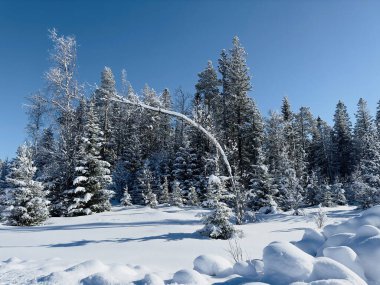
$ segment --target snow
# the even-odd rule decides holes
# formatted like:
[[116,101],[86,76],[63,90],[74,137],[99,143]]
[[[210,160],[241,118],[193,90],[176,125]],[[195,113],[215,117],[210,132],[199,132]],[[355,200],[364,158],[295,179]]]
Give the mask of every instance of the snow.
[[[0,284],[158,284],[203,284],[222,283],[230,280],[231,284],[364,284],[378,285],[380,279],[378,267],[380,256],[380,236],[377,222],[380,215],[379,209],[370,209],[361,215],[351,207],[339,207],[326,209],[329,223],[344,222],[340,224],[329,225],[321,231],[315,229],[312,213],[317,212],[316,208],[305,209],[306,216],[293,216],[288,213],[265,215],[258,214],[259,222],[237,226],[244,231],[244,236],[240,241],[244,254],[244,261],[234,262],[228,252],[228,241],[207,239],[196,233],[202,227],[200,216],[209,211],[197,208],[159,207],[155,209],[134,206],[130,207],[114,207],[112,211],[88,216],[64,218],[50,218],[43,226],[27,227],[12,227],[0,224],[0,261]],[[291,243],[292,239],[301,241]]]
[[208,281],[201,274],[194,270],[180,270],[175,273],[173,277],[173,282],[179,284],[183,284],[202,285],[207,285]]
[[231,275],[233,271],[231,263],[223,257],[214,255],[202,255],[197,257],[194,261],[194,270],[198,271],[198,272],[212,276],[226,276]]

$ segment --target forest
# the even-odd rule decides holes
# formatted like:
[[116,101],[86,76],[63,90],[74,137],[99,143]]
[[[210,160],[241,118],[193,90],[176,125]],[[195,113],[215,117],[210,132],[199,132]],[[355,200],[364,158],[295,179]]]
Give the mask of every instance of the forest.
[[[337,103],[332,126],[320,117],[315,117],[308,106],[293,111],[289,98],[283,98],[280,111],[270,111],[268,115],[263,115],[252,96],[252,76],[246,62],[247,55],[238,37],[233,37],[231,48],[222,50],[216,65],[209,61],[204,69],[199,72],[194,94],[190,94],[179,88],[172,93],[167,89],[158,92],[146,84],[141,92],[136,92],[127,78],[125,69],[121,73],[120,84],[117,84],[113,71],[107,67],[100,71],[100,83],[90,93],[85,91],[85,82],[78,82],[77,53],[78,46],[75,37],[59,35],[54,28],[48,32],[52,46],[50,53],[51,68],[44,74],[45,86],[27,98],[28,123],[26,127],[28,138],[27,142],[19,147],[15,158],[0,162],[0,217],[12,225],[28,226],[41,224],[49,217],[88,215],[110,210],[112,205],[144,205],[155,208],[159,205],[200,206],[214,210],[204,221],[206,234],[215,238],[230,238],[234,231],[230,219],[240,224],[254,220],[257,212],[268,213],[293,210],[295,215],[302,215],[302,208],[318,205],[326,207],[350,204],[366,209],[380,203],[380,103],[374,116],[369,113],[365,99],[359,97],[353,125],[343,100]],[[221,144],[231,166],[233,178],[229,175],[220,152],[204,133],[197,128],[162,112],[155,112],[142,107],[140,103],[150,106],[183,114],[207,130]],[[121,98],[137,104],[124,104]]]

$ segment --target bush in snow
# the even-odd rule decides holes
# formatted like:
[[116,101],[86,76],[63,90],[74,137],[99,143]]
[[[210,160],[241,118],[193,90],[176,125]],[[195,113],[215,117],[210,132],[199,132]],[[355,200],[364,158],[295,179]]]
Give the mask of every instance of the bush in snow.
[[181,191],[180,187],[180,183],[177,181],[176,180],[173,184],[173,190],[171,194],[170,200],[170,204],[173,206],[183,206],[183,200]]
[[233,237],[237,232],[236,230],[230,221],[231,214],[231,210],[225,203],[217,201],[215,205],[215,209],[207,216],[203,218],[203,222],[205,225],[199,232],[203,235],[215,239],[229,239]]
[[121,198],[120,203],[123,206],[131,206],[132,204],[131,200],[132,200],[131,196],[128,191],[128,187],[126,186],[125,185],[124,190],[123,197]]
[[320,204],[318,210],[316,214],[314,214],[314,221],[318,229],[321,229],[326,224],[327,220],[327,216],[324,210],[323,210],[321,205]]
[[17,226],[27,226],[40,224],[47,219],[49,215],[48,206],[48,202],[45,198],[46,193],[45,193],[41,183],[33,180],[36,171],[36,167],[34,167],[32,159],[32,151],[27,145],[22,145],[17,152],[17,156],[13,163],[9,173],[6,178],[7,188],[6,190],[9,194],[9,203],[11,207],[10,214],[8,218],[10,223]]

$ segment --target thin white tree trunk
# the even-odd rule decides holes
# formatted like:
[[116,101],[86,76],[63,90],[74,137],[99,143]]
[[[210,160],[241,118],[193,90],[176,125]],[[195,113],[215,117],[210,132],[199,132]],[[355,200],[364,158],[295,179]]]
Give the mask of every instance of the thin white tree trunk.
[[229,175],[234,183],[234,179],[233,179],[231,167],[226,155],[223,149],[215,137],[198,123],[191,119],[185,115],[178,112],[168,110],[157,107],[153,107],[145,104],[139,101],[138,102],[134,102],[127,99],[123,97],[118,96],[117,98],[112,98],[111,100],[132,105],[137,106],[153,111],[173,116],[185,121],[189,124],[193,126],[203,132],[207,137],[214,145],[218,150],[222,156],[223,161],[227,169]]

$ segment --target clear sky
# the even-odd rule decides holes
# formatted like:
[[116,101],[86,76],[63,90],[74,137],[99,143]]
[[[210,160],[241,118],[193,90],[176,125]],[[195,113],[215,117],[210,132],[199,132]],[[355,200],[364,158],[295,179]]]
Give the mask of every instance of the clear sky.
[[345,102],[353,118],[358,99],[363,96],[368,102],[372,113],[380,96],[380,1],[358,0],[322,0],[318,1],[272,0],[249,1],[229,0],[200,1],[180,0],[121,1],[73,0],[0,0],[0,158],[12,157],[18,145],[24,141],[26,120],[23,105],[26,96],[44,87],[43,74],[49,67],[48,54],[50,44],[47,34],[48,29],[54,27],[62,34],[76,36],[79,45],[78,56],[80,80],[92,83],[99,82],[100,73],[104,66],[110,66],[119,80],[122,67],[127,70],[129,79],[136,90],[140,90],[146,82],[158,91],[166,87],[173,91],[180,85],[185,91],[193,93],[197,75],[206,65],[208,58],[216,64],[221,49],[231,47],[232,37],[237,34],[248,53],[248,61],[253,77],[252,82],[254,86],[251,96],[255,98],[263,114],[267,114],[270,109],[279,109],[283,96],[288,96],[294,110],[302,106],[310,106],[314,114],[331,122],[336,103],[340,98]]

